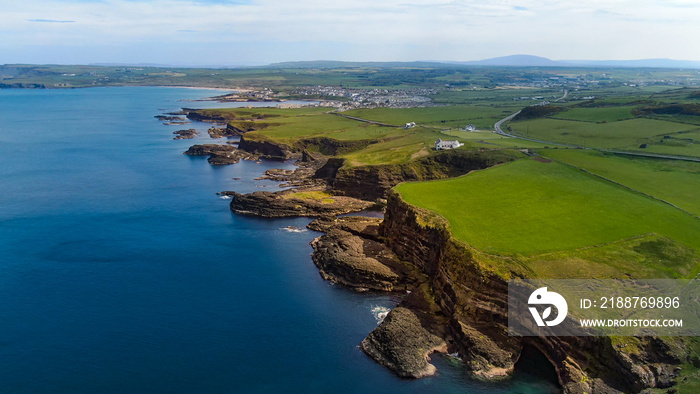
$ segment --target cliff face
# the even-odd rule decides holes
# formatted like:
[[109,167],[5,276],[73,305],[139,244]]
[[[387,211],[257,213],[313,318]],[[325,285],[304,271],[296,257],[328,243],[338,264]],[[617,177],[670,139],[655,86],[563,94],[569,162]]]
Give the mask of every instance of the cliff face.
[[257,154],[266,158],[271,159],[286,160],[300,156],[300,152],[296,152],[289,146],[282,144],[273,143],[268,141],[259,141],[246,139],[245,136],[241,136],[238,146],[239,149],[250,153]]
[[328,156],[334,156],[364,148],[378,141],[372,140],[358,140],[342,141],[326,137],[317,137],[311,138],[304,139],[298,142],[299,147],[307,148],[316,147],[321,154]]
[[435,302],[449,321],[447,332],[449,342],[456,348],[467,367],[477,375],[487,378],[510,374],[525,344],[532,345],[544,354],[556,369],[560,383],[565,393],[637,392],[647,388],[663,388],[672,386],[679,370],[678,363],[689,362],[676,339],[644,338],[629,338],[633,346],[625,348],[613,345],[611,337],[508,337],[507,332],[507,276],[522,275],[516,266],[509,267],[506,261],[497,267],[484,255],[452,237],[445,220],[436,215],[405,203],[396,192],[390,190],[385,218],[379,232],[399,258],[413,264],[427,274]]
[[385,197],[386,191],[399,183],[406,181],[418,181],[449,178],[465,174],[473,170],[482,169],[513,160],[516,153],[503,151],[478,152],[459,149],[445,151],[426,157],[401,164],[387,165],[373,165],[352,167],[346,166],[340,167],[336,172],[332,181],[332,186],[335,191],[349,196],[371,200]]

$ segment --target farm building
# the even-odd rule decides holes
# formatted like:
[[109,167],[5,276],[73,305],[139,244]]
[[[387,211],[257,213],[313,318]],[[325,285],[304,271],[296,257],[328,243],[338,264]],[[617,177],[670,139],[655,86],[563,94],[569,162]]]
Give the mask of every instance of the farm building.
[[410,123],[406,123],[404,127],[406,129],[412,128],[416,126],[415,122],[408,122]]
[[435,143],[435,149],[437,150],[441,150],[454,149],[464,145],[464,144],[456,140],[450,141],[444,141],[440,139],[438,139]]

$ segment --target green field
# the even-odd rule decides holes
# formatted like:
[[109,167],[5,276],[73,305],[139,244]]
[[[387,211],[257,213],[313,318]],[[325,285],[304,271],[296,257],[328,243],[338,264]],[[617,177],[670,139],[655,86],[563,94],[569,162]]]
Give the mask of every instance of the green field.
[[229,109],[200,111],[206,114],[221,114],[234,125],[238,122],[245,122],[258,130],[246,133],[246,138],[252,139],[261,138],[274,140],[281,143],[292,144],[302,138],[327,137],[342,141],[347,141],[369,139],[379,139],[400,133],[401,129],[381,126],[360,122],[328,113],[328,108],[307,107],[298,109],[259,108],[255,109]]
[[442,132],[443,135],[442,139],[456,139],[476,148],[512,148],[516,149],[531,148],[544,148],[546,144],[526,140],[522,139],[503,136],[490,131],[484,131],[470,132],[451,129]]
[[639,191],[667,201],[700,217],[700,163],[685,161],[656,159],[628,156],[621,156],[588,150],[556,149],[538,151],[542,155],[580,167]]
[[[295,109],[261,108],[249,109],[220,109],[199,111],[204,114],[221,116],[233,125],[245,125],[256,130],[245,133],[245,139],[252,140],[271,140],[282,144],[294,145],[304,139],[324,137],[340,141],[364,141],[364,145],[338,154],[348,160],[347,164],[352,166],[401,163],[434,153],[434,142],[439,138],[445,139],[446,135],[441,133],[438,128],[430,128],[419,126],[409,129],[398,127],[386,127],[350,119],[329,113],[327,108],[307,107]],[[382,115],[386,116],[386,109],[378,109],[378,115],[371,118],[387,121]],[[483,133],[489,136],[493,133]],[[467,149],[474,144],[468,144]],[[309,147],[311,151],[315,147]]]
[[479,249],[494,253],[533,255],[547,252],[571,250],[614,242],[650,233],[672,238],[695,250],[700,252],[700,220],[675,208],[587,174],[570,166],[554,162],[543,163],[530,159],[525,159],[450,180],[400,184],[396,189],[407,202],[438,213],[448,220],[455,236]]
[[[595,123],[544,118],[511,123],[511,127],[516,134],[535,139],[579,146],[609,149],[638,149],[641,144],[659,140],[666,135],[671,135],[696,129],[697,126],[653,119],[640,118],[599,124]],[[646,151],[654,152],[656,150],[647,148]]]
[[348,115],[391,124],[402,125],[409,122],[414,122],[421,125],[434,126],[442,129],[453,128],[463,128],[468,124],[474,124],[479,130],[492,130],[494,123],[506,116],[520,109],[518,105],[507,108],[499,108],[479,106],[439,106],[437,107],[407,108],[389,108],[361,109],[344,112]]
[[597,123],[618,121],[633,118],[634,116],[632,112],[635,107],[631,106],[614,106],[610,107],[578,108],[570,108],[551,117],[558,119],[571,120],[575,120],[587,122],[593,122]]

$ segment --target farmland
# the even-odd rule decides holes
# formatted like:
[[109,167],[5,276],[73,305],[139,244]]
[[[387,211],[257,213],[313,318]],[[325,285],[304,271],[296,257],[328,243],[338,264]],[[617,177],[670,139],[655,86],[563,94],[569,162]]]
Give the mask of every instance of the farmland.
[[[666,135],[679,135],[694,130],[696,126],[673,122],[642,118],[605,123],[598,123],[564,120],[559,119],[543,118],[514,123],[511,127],[517,134],[531,138],[585,147],[590,147],[608,149],[618,149],[637,150],[640,145],[660,140]],[[652,148],[647,148],[648,152],[658,152]],[[565,112],[559,116],[565,116]]]
[[510,133],[537,140],[574,146],[611,150],[619,150],[676,156],[700,157],[700,108],[697,97],[697,91],[685,89],[675,89],[640,91],[635,96],[628,92],[622,93],[620,89],[612,89],[600,98],[593,97],[587,101],[546,106],[539,110],[529,110],[532,115],[510,122],[506,127]]
[[655,159],[630,156],[620,156],[587,150],[550,149],[539,151],[542,155],[571,164],[639,191],[669,202],[695,215],[700,217],[700,199],[698,199],[698,190],[700,183],[700,163],[686,161]]
[[[447,219],[455,236],[481,250],[496,254],[533,256],[555,252],[575,255],[579,249],[619,242],[653,234],[680,242],[675,247],[692,250],[691,255],[700,251],[700,220],[668,205],[585,173],[573,167],[555,162],[544,163],[526,158],[518,161],[449,180],[402,184],[396,188],[403,198],[410,203],[434,211]],[[693,263],[681,270],[687,274],[697,270]]]

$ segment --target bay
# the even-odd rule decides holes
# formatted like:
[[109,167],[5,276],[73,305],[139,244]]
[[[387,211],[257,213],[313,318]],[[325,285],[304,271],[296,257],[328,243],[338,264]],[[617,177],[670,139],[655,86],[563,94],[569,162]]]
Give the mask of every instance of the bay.
[[[207,107],[207,102],[191,101],[221,93],[211,90],[130,87],[65,90],[0,90],[0,383],[0,391],[25,393],[66,392],[213,392],[405,392],[537,393],[558,391],[550,365],[540,357],[510,379],[492,384],[473,380],[456,360],[440,355],[433,356],[439,375],[419,380],[401,380],[363,354],[356,346],[378,323],[377,314],[394,306],[399,300],[386,294],[362,294],[322,281],[310,258],[310,241],[320,234],[310,231],[288,233],[286,226],[304,227],[310,219],[259,219],[233,215],[216,192],[228,189],[243,192],[279,189],[274,182],[254,180],[267,168],[293,168],[292,163],[244,161],[233,166],[213,167],[204,159],[181,155],[193,143],[210,143],[204,122],[168,127],[153,116],[187,107]],[[174,130],[194,127],[204,133],[193,140],[172,140]]]

